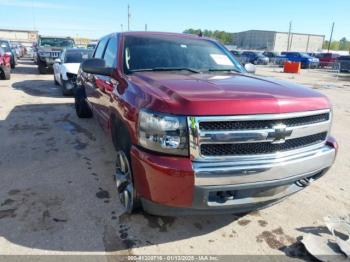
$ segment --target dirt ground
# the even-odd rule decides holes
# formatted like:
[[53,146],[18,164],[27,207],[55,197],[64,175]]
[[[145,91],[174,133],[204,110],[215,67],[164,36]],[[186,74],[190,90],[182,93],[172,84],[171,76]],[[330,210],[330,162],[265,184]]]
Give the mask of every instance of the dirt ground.
[[242,216],[230,215],[176,217],[156,217],[142,213],[131,216],[122,214],[114,190],[112,177],[114,166],[115,153],[111,142],[94,119],[77,119],[73,106],[73,98],[61,96],[60,88],[54,85],[53,75],[38,75],[35,65],[29,60],[21,60],[10,81],[0,81],[0,255],[57,254],[66,254],[101,255],[100,258],[110,261],[114,259],[111,254],[127,254],[218,255],[281,255],[291,258],[307,259],[308,257],[298,239],[309,232],[317,234],[325,230],[322,221],[323,217],[329,215],[341,216],[350,214],[350,141],[349,137],[350,117],[350,79],[343,77],[335,77],[332,73],[313,70],[305,70],[299,75],[282,74],[278,68],[258,67],[257,75],[270,76],[306,84],[327,95],[334,105],[334,116],[332,134],[337,137],[340,146],[340,150],[335,164],[328,174],[303,191],[274,206]]

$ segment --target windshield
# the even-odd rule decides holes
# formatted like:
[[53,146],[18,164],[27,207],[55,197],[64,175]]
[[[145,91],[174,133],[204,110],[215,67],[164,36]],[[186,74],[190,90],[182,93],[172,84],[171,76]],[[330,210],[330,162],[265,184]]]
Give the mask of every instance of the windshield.
[[94,50],[89,50],[85,49],[87,50],[81,50],[67,51],[65,58],[65,63],[80,63],[87,59],[92,57],[93,51]]
[[202,39],[195,39],[183,38],[172,36],[149,36],[145,37],[139,36],[126,36],[124,47],[124,69],[126,73],[130,73],[138,71],[165,70],[187,70],[197,72],[223,70],[244,72],[243,68],[233,57],[230,53],[225,51],[213,42]]
[[72,47],[74,46],[74,42],[72,39],[58,38],[41,38],[40,41],[39,45],[41,46],[56,47]]

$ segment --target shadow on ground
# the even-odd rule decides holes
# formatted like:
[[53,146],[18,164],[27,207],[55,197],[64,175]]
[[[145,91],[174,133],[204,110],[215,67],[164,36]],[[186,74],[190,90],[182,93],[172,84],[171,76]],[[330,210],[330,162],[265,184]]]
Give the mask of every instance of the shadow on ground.
[[15,68],[11,70],[11,74],[23,74],[38,75],[38,71],[36,66],[33,61],[34,60],[25,59],[21,59],[17,61],[19,62],[18,63]]
[[60,87],[55,85],[53,80],[25,80],[20,82],[16,82],[12,84],[12,87],[17,90],[20,90],[31,96],[47,97],[64,98],[63,94],[62,96],[62,91]]
[[[1,183],[0,194],[0,236],[18,246],[40,250],[71,251],[89,252],[94,251],[122,251],[128,253],[130,248],[162,244],[204,235],[226,226],[239,217],[234,215],[187,217],[159,217],[140,213],[132,216],[123,214],[114,189],[113,173],[115,153],[111,142],[93,119],[79,119],[75,116],[73,104],[55,104],[25,105],[15,107],[4,120],[0,121],[0,143],[2,147],[0,154]],[[49,87],[47,81],[37,80],[35,81],[26,81],[14,84],[14,88],[28,91],[30,86],[36,86],[41,93],[36,95],[51,96],[42,90]]]

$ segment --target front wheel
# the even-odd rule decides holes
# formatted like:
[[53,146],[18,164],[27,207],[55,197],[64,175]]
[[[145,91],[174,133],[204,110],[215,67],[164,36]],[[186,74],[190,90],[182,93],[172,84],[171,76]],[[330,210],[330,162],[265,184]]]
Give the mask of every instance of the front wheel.
[[133,213],[139,209],[140,207],[139,199],[137,197],[136,191],[134,186],[131,166],[130,159],[127,155],[123,150],[119,150],[117,153],[116,168],[115,175],[116,187],[119,199],[125,213],[129,213],[129,214]]
[[92,112],[86,100],[85,92],[83,88],[79,87],[75,89],[75,105],[76,113],[79,118],[91,118],[92,116]]

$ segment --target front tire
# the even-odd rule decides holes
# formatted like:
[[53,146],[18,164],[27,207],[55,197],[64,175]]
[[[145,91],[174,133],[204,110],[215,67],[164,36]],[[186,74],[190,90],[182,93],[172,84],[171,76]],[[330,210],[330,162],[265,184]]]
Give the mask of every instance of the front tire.
[[75,105],[76,113],[79,118],[91,118],[92,116],[92,112],[86,100],[85,90],[81,87],[77,87],[75,91]]
[[115,176],[116,187],[120,203],[121,203],[124,212],[131,214],[135,212],[140,209],[139,200],[137,197],[136,191],[134,186],[130,158],[128,152],[124,152],[123,150],[119,150],[117,153],[116,167]]

